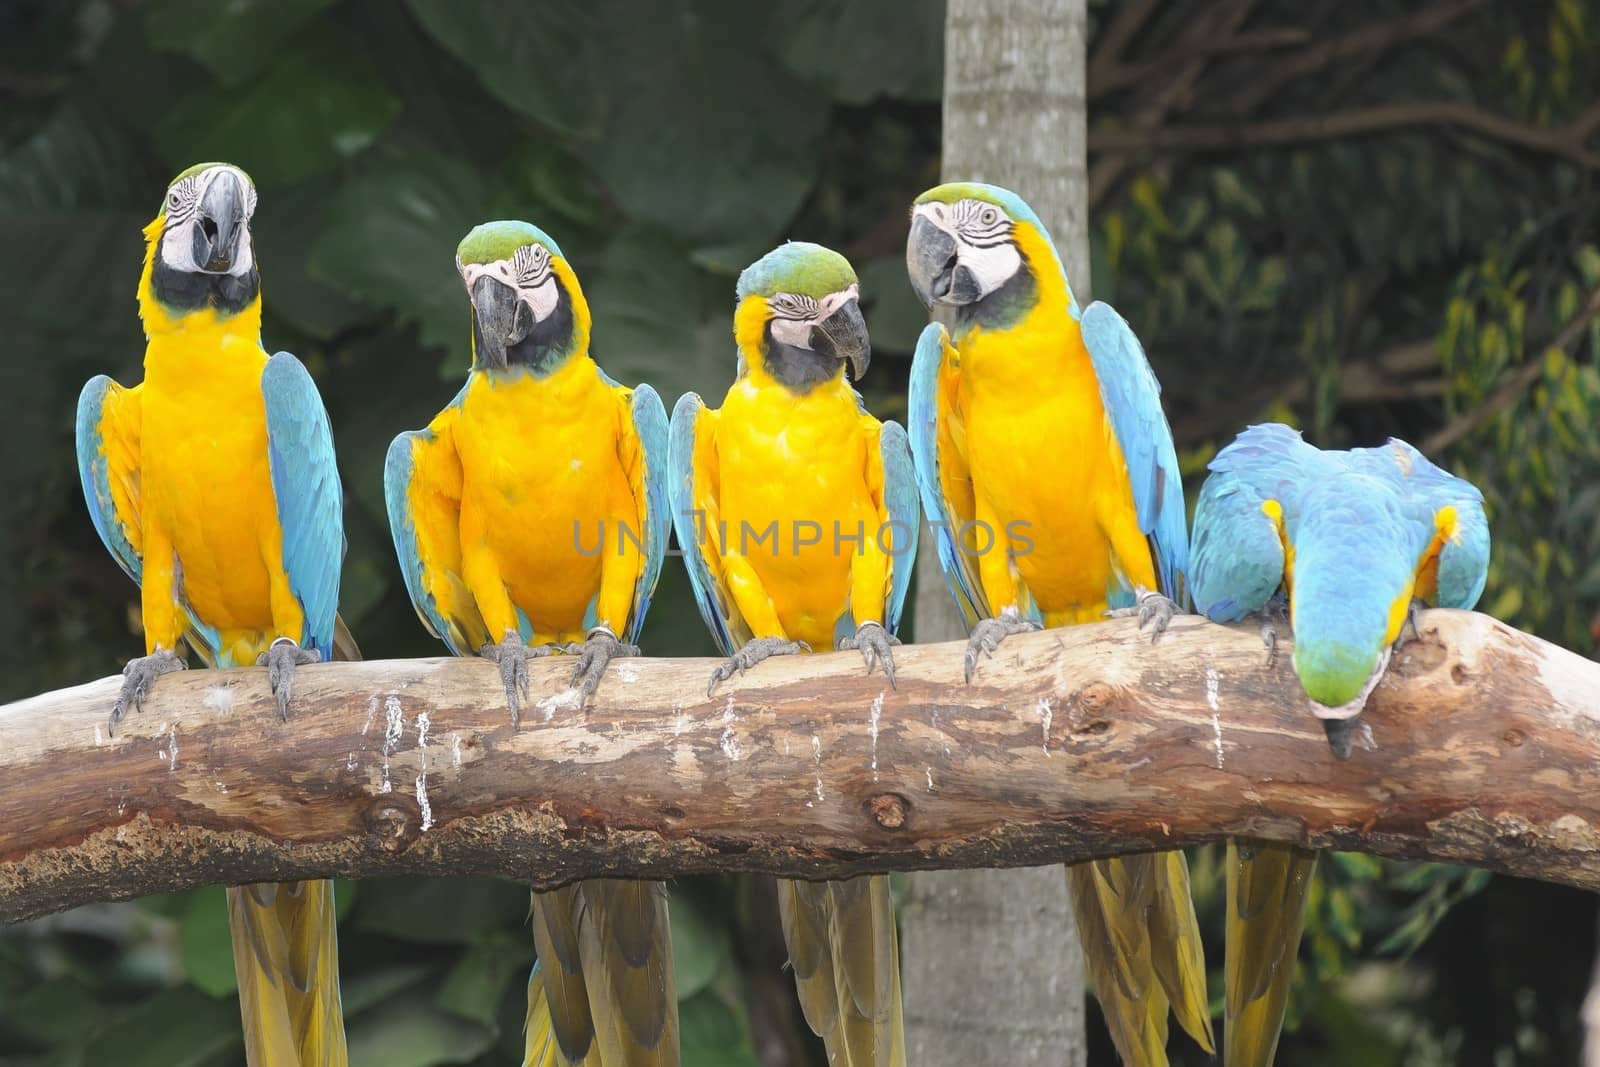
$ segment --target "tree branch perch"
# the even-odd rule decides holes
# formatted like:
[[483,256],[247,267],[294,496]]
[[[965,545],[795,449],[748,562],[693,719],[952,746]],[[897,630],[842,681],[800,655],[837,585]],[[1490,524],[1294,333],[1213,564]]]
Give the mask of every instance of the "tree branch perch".
[[1469,612],[1425,613],[1420,638],[1402,648],[1366,712],[1372,747],[1336,762],[1292,675],[1286,648],[1269,670],[1255,626],[1225,627],[1182,616],[1153,649],[1128,620],[1014,637],[963,687],[959,643],[899,649],[899,690],[892,690],[853,653],[772,660],[705,699],[710,660],[636,660],[614,665],[591,708],[577,709],[560,662],[532,664],[536,704],[513,733],[495,669],[482,661],[442,659],[315,665],[299,672],[290,723],[279,723],[261,670],[195,671],[167,676],[113,739],[105,727],[116,678],[42,695],[0,710],[0,920],[15,921],[82,904],[206,884],[337,876],[485,874],[547,887],[594,875],[664,878],[695,872],[751,871],[821,879],[881,870],[1034,865],[1238,836],[1458,862],[1600,890],[1600,665]]

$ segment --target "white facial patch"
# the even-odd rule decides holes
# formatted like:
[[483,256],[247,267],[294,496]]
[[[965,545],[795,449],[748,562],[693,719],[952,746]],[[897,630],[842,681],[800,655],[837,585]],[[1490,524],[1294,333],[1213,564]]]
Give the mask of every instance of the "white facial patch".
[[[186,273],[224,273],[238,278],[247,274],[254,268],[252,235],[249,224],[257,203],[257,193],[249,178],[236,166],[221,164],[179,179],[167,191],[164,209],[167,222],[160,244],[161,261],[169,268]],[[203,224],[199,210],[213,184],[224,174],[233,175],[244,195],[243,218],[239,220],[233,260],[226,272],[205,271],[205,264],[194,262],[195,229]]]
[[542,322],[552,314],[559,301],[559,290],[553,270],[549,251],[541,245],[531,244],[518,247],[510,258],[481,264],[468,264],[456,259],[457,268],[469,292],[479,278],[488,275],[517,291],[519,301],[528,307],[537,322]]
[[790,347],[808,350],[812,348],[811,329],[831,316],[841,307],[850,302],[859,300],[859,285],[853,284],[843,290],[828,294],[819,300],[803,294],[778,293],[767,299],[773,315],[769,326],[774,340]]
[[952,204],[932,203],[918,205],[913,211],[956,239],[956,268],[965,268],[977,286],[980,299],[998,290],[1022,269],[1022,256],[1011,236],[1014,222],[1006,212],[993,204],[970,198]]

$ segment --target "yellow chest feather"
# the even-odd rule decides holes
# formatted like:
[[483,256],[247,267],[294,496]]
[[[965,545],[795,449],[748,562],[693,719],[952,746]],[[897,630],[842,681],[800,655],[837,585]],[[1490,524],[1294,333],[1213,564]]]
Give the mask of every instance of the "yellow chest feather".
[[462,472],[461,532],[464,551],[479,546],[492,554],[514,604],[532,618],[542,632],[580,628],[584,612],[598,588],[602,553],[616,553],[619,537],[644,538],[628,479],[618,452],[618,438],[626,412],[622,390],[603,381],[590,359],[578,358],[542,380],[524,372],[475,372],[452,428]]
[[184,600],[205,623],[226,630],[270,630],[272,623],[269,577],[282,574],[281,536],[269,464],[265,407],[259,383],[267,357],[257,341],[236,334],[207,314],[194,328],[153,336],[146,351],[141,454],[141,520],[148,530],[155,523],[174,547]]
[[849,600],[852,561],[859,556],[861,538],[876,539],[881,519],[868,484],[869,450],[876,447],[877,421],[861,412],[851,389],[840,379],[798,396],[776,384],[758,385],[746,377],[729,389],[716,426],[721,516],[727,553],[745,555],[771,597],[788,634],[822,648],[831,645],[834,624]]
[[1098,617],[1119,566],[1112,553],[1111,524],[1133,520],[1135,510],[1126,464],[1103,406],[1098,381],[1075,322],[1063,314],[1060,323],[1050,328],[1026,323],[1004,332],[989,332],[977,327],[959,342],[961,369],[957,399],[965,426],[965,445],[980,518],[993,524],[996,544],[1007,544],[1007,526],[1020,523],[1026,541],[1015,557],[1016,571],[1044,611],[1065,621]]

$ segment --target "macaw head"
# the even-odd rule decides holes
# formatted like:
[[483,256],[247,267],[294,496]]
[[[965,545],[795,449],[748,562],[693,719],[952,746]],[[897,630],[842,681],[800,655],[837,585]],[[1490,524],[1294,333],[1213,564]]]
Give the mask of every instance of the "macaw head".
[[785,386],[802,392],[841,375],[847,363],[858,382],[870,363],[870,341],[859,303],[859,282],[846,257],[822,246],[805,242],[786,242],[744,270],[738,280],[734,332],[739,352],[747,364],[758,365]]
[[160,212],[144,230],[148,246],[146,264],[149,287],[158,301],[172,311],[185,312],[211,307],[226,315],[240,311],[259,296],[259,278],[254,257],[250,223],[258,196],[251,180],[241,168],[227,163],[205,163],[192,166],[175,177],[166,191]]
[[[995,186],[972,182],[943,183],[921,195],[914,201],[906,252],[908,275],[918,298],[931,310],[942,307],[955,309],[958,326],[976,322],[995,329],[1011,326],[1039,303],[1042,291],[1066,286],[1062,267],[1046,229],[1031,208],[1016,194]],[[1066,290],[1066,302],[1073,307],[1070,290]]]
[[1294,668],[1318,718],[1347,720],[1359,714],[1382,676],[1409,610],[1419,564],[1428,543],[1427,532],[1417,526],[1392,481],[1350,471],[1306,487],[1295,509],[1284,515],[1284,537],[1292,559],[1290,602],[1294,642]]
[[541,375],[557,369],[570,357],[587,349],[591,325],[589,309],[574,274],[555,242],[539,228],[522,221],[493,221],[472,228],[457,248],[456,265],[468,292],[472,306],[474,366],[490,370],[525,369]]

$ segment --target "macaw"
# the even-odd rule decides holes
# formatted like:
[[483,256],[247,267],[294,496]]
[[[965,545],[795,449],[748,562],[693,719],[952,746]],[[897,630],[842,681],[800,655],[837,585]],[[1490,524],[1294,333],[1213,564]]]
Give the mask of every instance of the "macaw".
[[[498,663],[515,730],[528,683],[527,659],[560,651],[576,655],[573,708],[588,702],[611,658],[633,655],[668,544],[667,418],[659,396],[646,384],[630,390],[608,377],[589,355],[591,315],[576,276],[553,239],[527,222],[495,221],[473,228],[460,243],[455,261],[471,302],[472,363],[466,384],[425,429],[398,435],[387,453],[385,487],[391,532],[412,602],[425,626],[458,656],[481,655]],[[596,879],[532,896],[533,927],[540,965],[530,984],[530,1004],[540,990],[550,1018],[530,1018],[527,1056],[537,1063],[535,1044],[551,1031],[564,1064],[673,1065],[678,1063],[678,1021],[665,885],[659,883]]]
[[[241,168],[209,162],[186,169],[171,182],[158,213],[144,231],[147,248],[136,297],[147,340],[143,383],[126,389],[102,374],[86,384],[78,403],[76,437],[82,487],[97,532],[123,570],[139,584],[147,655],[130,661],[110,717],[112,730],[130,709],[140,708],[157,677],[185,666],[176,649],[181,638],[205,664],[220,667],[264,662],[280,715],[286,719],[296,666],[330,657],[360,658],[336,614],[343,550],[341,488],[327,415],[306,368],[287,352],[269,356],[260,343],[262,304],[250,224],[257,191]],[[337,968],[336,923],[331,880],[229,887],[227,896],[248,1063],[261,1066],[345,1064],[346,1054]]]
[[[1285,598],[1294,637],[1293,664],[1314,713],[1325,722],[1336,756],[1349,757],[1353,721],[1380,680],[1416,602],[1470,610],[1486,582],[1490,539],[1480,491],[1439,468],[1406,442],[1392,439],[1383,447],[1324,452],[1304,442],[1298,432],[1279,423],[1250,427],[1211,461],[1194,517],[1192,588],[1198,610],[1216,622],[1263,614],[1270,658],[1275,645],[1273,618]],[[1305,902],[1316,854],[1290,846],[1229,841],[1227,872],[1225,1062],[1231,1067],[1266,1067],[1274,1058],[1302,928]]]
[[[857,276],[844,256],[815,244],[791,241],[766,254],[738,278],[734,331],[739,371],[719,410],[709,410],[693,392],[677,401],[671,422],[670,461],[673,520],[702,615],[727,660],[713,673],[710,688],[770,656],[837,647],[860,650],[869,674],[880,663],[891,686],[895,675],[892,648],[910,580],[919,516],[909,445],[902,427],[872,418],[845,377],[846,363],[858,381],[870,362],[870,344],[860,308]],[[887,876],[868,876],[835,883],[778,882],[781,920],[805,1018],[825,1044],[830,1064],[905,1064],[896,932]]]
[[[970,633],[966,656],[967,679],[1007,635],[1042,627],[1087,622],[1109,614],[1136,614],[1159,633],[1185,596],[1188,542],[1180,472],[1156,381],[1135,334],[1110,306],[1098,302],[1080,310],[1045,227],[1021,198],[1003,188],[977,183],[947,183],[921,194],[913,205],[906,259],[912,287],[939,319],[924,329],[916,348],[910,382],[910,439],[922,498],[944,572]],[[1136,1065],[1164,1064],[1169,1002],[1180,1023],[1208,1052],[1213,1048],[1202,946],[1181,851],[1097,861],[1068,868],[1075,915],[1093,985],[1122,1061]]]

